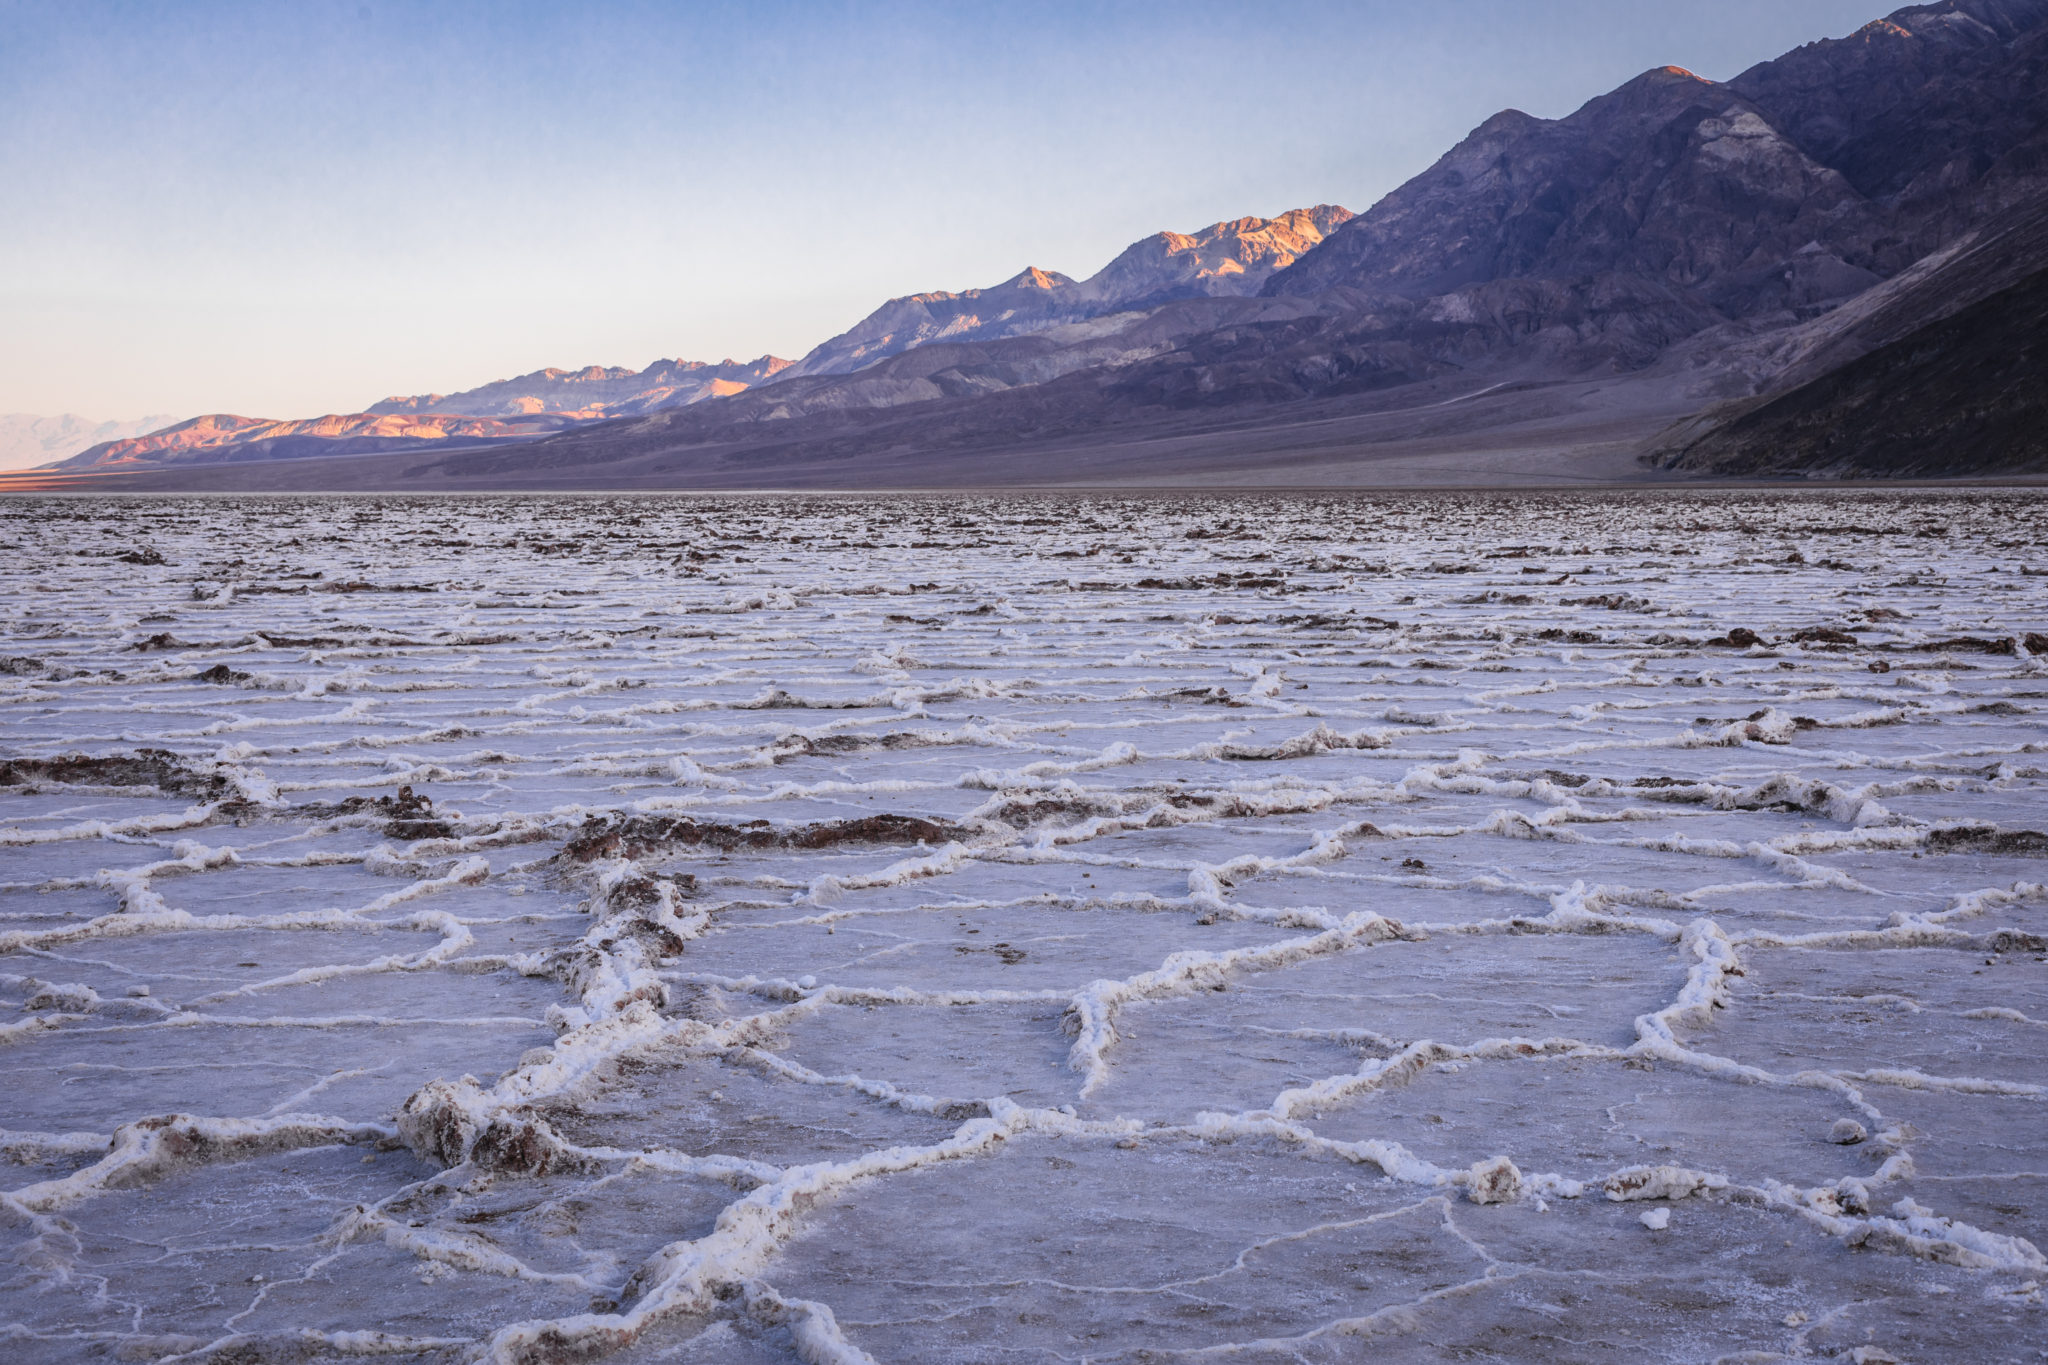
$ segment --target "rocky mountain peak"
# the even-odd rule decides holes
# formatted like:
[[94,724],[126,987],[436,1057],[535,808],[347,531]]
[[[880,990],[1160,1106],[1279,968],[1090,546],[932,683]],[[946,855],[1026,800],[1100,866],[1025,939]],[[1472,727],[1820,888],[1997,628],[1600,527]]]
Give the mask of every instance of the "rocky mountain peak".
[[[1028,267],[995,288],[1001,290],[1030,290],[1049,291],[1064,288],[1075,283],[1070,277],[1054,272],[1045,271],[1035,267]],[[969,294],[978,295],[985,291],[968,291]]]

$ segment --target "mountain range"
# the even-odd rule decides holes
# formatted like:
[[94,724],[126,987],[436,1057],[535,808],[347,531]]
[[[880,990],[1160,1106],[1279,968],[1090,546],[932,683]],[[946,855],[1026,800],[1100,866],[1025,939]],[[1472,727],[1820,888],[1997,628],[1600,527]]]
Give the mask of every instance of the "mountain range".
[[[994,287],[896,298],[798,360],[542,372],[456,395],[383,400],[366,417],[414,415],[425,425],[408,435],[330,417],[320,430],[218,417],[203,435],[101,445],[72,459],[66,469],[160,468],[177,461],[183,486],[618,487],[1193,481],[1367,482],[2048,472],[2039,444],[2014,443],[2036,409],[2040,371],[2022,364],[2045,323],[2037,274],[2048,262],[2048,0],[1949,0],[1903,9],[1844,38],[1812,43],[1718,83],[1673,66],[1653,69],[1557,120],[1505,110],[1362,214],[1327,205],[1144,238],[1085,281],[1030,268]],[[409,447],[276,469],[278,460],[368,441]],[[1942,409],[1967,400],[1986,416],[1964,431]],[[203,475],[232,458],[239,473]]]
[[360,453],[529,438],[566,428],[569,419],[549,414],[504,418],[429,413],[417,415],[361,413],[300,420],[275,420],[211,413],[144,434],[103,443],[55,466],[60,469],[89,469],[96,473],[205,464],[233,463],[333,454],[338,448]]

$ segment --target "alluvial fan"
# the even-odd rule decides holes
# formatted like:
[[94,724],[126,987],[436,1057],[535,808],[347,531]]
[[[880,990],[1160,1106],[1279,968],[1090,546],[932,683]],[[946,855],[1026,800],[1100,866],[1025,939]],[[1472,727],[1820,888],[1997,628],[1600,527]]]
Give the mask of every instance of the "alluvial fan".
[[2048,1274],[2048,498],[2028,493],[1680,493],[1615,496],[250,499],[14,501],[0,511],[0,1153],[0,1354],[10,1361],[871,1361],[2040,1361]]

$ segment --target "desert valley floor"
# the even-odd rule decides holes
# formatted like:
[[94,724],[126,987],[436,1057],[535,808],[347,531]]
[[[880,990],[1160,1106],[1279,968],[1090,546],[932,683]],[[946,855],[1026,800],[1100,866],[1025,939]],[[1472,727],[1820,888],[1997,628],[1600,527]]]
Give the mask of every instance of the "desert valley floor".
[[2040,1362],[2048,1343],[2048,495],[1796,491],[1483,495],[45,499],[0,508],[0,1356],[10,1361],[1163,1362],[1167,1361]]

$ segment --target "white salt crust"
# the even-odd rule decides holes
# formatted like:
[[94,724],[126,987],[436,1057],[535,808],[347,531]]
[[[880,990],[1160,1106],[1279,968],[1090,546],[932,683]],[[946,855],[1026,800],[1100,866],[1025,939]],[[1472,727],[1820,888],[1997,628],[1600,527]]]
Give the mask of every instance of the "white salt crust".
[[5,508],[0,748],[0,1151],[8,1161],[0,1348],[21,1360],[974,1360],[1355,1359],[1361,1337],[1406,1360],[2037,1359],[2048,1218],[2048,802],[2044,797],[2048,555],[2038,494],[1797,493],[1604,496],[19,500]]

